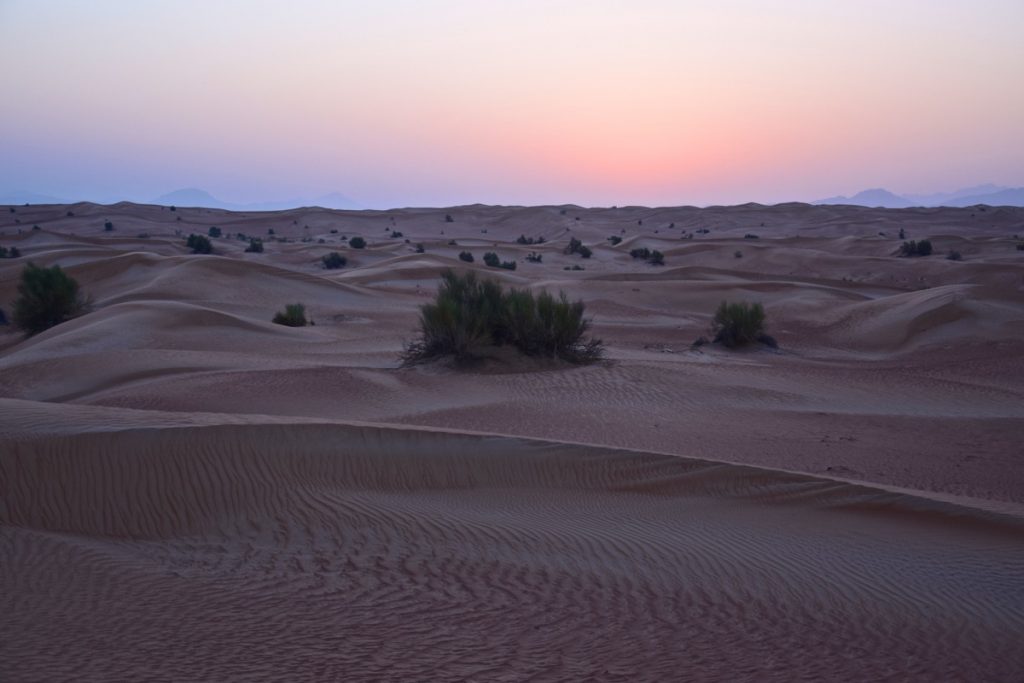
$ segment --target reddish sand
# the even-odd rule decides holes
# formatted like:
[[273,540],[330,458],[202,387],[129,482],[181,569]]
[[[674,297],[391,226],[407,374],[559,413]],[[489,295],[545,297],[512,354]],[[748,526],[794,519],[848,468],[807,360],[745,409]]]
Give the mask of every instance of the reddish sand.
[[[964,680],[1024,680],[1024,270],[1014,234],[1024,235],[1024,208],[886,210],[798,205],[695,208],[460,207],[455,209],[342,212],[316,209],[244,214],[205,209],[82,205],[2,208],[0,246],[20,248],[21,259],[0,260],[0,304],[9,315],[22,263],[61,264],[93,299],[93,312],[30,339],[0,327],[0,680]],[[527,362],[502,354],[472,371],[436,365],[401,369],[396,359],[443,267],[470,267],[511,285],[564,291],[585,301],[609,360],[589,367]],[[779,350],[690,349],[722,299],[763,301]],[[296,329],[270,324],[274,312],[302,301],[317,325]],[[213,257],[188,254],[183,236],[221,227]],[[910,239],[932,239],[934,257],[897,259],[900,227]],[[489,250],[518,261],[517,271],[486,269],[481,256]],[[636,246],[664,251],[663,268],[628,257]],[[246,253],[235,233],[267,237],[265,254]],[[336,249],[350,259],[346,269],[324,271],[319,257]],[[593,248],[591,259],[561,253],[571,235]],[[341,238],[365,236],[369,248],[354,251]],[[518,236],[546,237],[543,245],[517,245]],[[457,260],[462,249],[475,253],[473,267]]]

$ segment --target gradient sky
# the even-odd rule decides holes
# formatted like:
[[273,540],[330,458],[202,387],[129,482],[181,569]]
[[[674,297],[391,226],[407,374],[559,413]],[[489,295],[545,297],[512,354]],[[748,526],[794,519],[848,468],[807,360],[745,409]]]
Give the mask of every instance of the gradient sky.
[[0,192],[24,190],[71,198],[146,200],[180,187],[200,187],[227,201],[248,202],[340,192],[369,207],[466,203],[697,204],[807,200],[881,186],[900,192],[935,192],[985,182],[1024,186],[1024,0],[697,1],[505,0],[396,1],[103,1],[0,0]]

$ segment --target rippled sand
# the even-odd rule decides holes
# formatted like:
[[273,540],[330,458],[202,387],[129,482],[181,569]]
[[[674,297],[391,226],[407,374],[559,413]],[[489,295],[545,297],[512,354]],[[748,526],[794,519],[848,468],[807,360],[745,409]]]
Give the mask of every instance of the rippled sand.
[[[33,207],[42,231],[0,230],[0,245],[16,244],[32,261],[63,264],[95,296],[95,312],[28,340],[0,333],[0,680],[659,680],[1022,680],[1024,669],[1024,465],[1019,434],[1024,420],[1024,261],[1004,233],[1024,232],[1024,211],[972,210],[885,211],[807,207],[578,211],[469,207],[446,225],[438,212],[233,214],[181,208],[182,222],[157,207],[113,207]],[[543,265],[494,274],[513,284],[562,288],[587,301],[612,362],[584,368],[529,365],[501,357],[470,373],[439,367],[398,369],[395,356],[443,267],[463,248],[516,254],[515,236],[546,233]],[[761,297],[781,351],[688,350],[721,297]],[[313,242],[268,243],[266,255],[244,255],[241,241],[215,240],[222,256],[186,256],[173,230],[210,224],[254,234],[313,235]],[[901,226],[964,249],[966,262],[894,259],[891,234]],[[372,245],[341,272],[318,271],[314,261],[344,234],[365,234]],[[664,248],[666,268],[643,266],[601,240],[622,228],[632,243]],[[299,330],[269,324],[272,312],[293,301],[305,301],[318,325]],[[582,273],[561,270],[580,259],[559,253],[569,231],[598,246]],[[20,263],[0,260],[0,302],[11,300]],[[426,255],[386,235],[392,220]],[[677,232],[711,224],[713,233],[684,241]],[[109,214],[120,232],[101,234]]]

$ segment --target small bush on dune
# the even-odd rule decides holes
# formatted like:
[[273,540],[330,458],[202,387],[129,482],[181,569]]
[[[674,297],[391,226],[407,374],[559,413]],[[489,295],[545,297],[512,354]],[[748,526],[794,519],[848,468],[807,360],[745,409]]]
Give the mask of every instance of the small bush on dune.
[[39,267],[29,262],[23,270],[18,288],[19,296],[15,302],[12,314],[14,324],[30,335],[41,332],[83,313],[87,307],[87,303],[80,290],[78,283],[64,272],[58,265],[47,268]]
[[193,254],[211,254],[213,250],[210,240],[205,236],[201,235],[191,234],[186,241],[186,246],[191,249]]
[[307,320],[305,316],[305,306],[300,303],[286,305],[284,311],[276,313],[272,321],[273,323],[291,327],[301,327],[307,325]]
[[607,238],[608,241],[611,242],[612,246],[616,246],[622,242],[622,237],[614,235]]
[[16,247],[7,248],[0,246],[0,258],[16,258],[20,257],[20,250]]
[[563,252],[570,255],[576,253],[585,258],[590,258],[592,254],[592,250],[584,245],[578,238],[571,238],[569,243]]
[[356,249],[361,249],[365,248],[367,244],[364,238],[358,236],[354,236],[349,241],[349,247]]
[[472,253],[467,251],[462,251],[459,255],[459,259],[465,262],[471,263],[475,261]]
[[586,337],[590,322],[583,318],[584,306],[582,302],[569,302],[563,293],[557,299],[545,292],[537,295],[525,290],[504,290],[498,282],[480,281],[472,271],[461,276],[449,270],[442,273],[442,281],[434,302],[421,307],[419,338],[407,346],[402,357],[406,365],[442,357],[452,357],[460,361],[472,359],[485,347],[511,344],[525,355],[558,358],[578,363],[592,362],[599,359],[603,352],[602,341]]
[[932,243],[928,240],[921,240],[919,241],[913,241],[905,242],[901,245],[899,253],[901,257],[907,257],[928,256],[932,254]]
[[263,253],[264,249],[264,245],[262,240],[257,238],[251,238],[248,245],[245,250],[245,252],[252,253]]
[[104,229],[107,233],[114,230],[114,226],[112,222],[108,220],[104,223]]
[[347,259],[337,252],[332,252],[322,257],[322,264],[324,269],[338,269],[344,267],[347,263]]
[[1017,243],[1016,248],[1017,251],[1024,251],[1024,242],[1020,242],[1022,243]]
[[208,236],[214,238],[220,238],[222,235],[222,231],[219,227],[211,226],[208,230]]
[[542,263],[542,255],[535,252],[532,252],[526,256],[526,261],[534,263]]
[[962,254],[958,251],[954,250],[950,250],[946,258],[953,261],[958,261],[962,260]]
[[718,308],[713,318],[712,327],[715,342],[730,348],[746,345],[764,339],[770,345],[774,346],[774,340],[764,334],[765,311],[760,303],[749,304],[745,302],[731,303],[723,301]]

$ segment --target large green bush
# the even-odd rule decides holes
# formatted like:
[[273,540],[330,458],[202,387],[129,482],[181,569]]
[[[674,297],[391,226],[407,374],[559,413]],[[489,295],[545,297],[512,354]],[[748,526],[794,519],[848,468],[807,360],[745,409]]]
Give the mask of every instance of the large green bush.
[[18,297],[15,302],[12,314],[14,324],[30,335],[36,334],[81,314],[87,307],[87,303],[80,290],[78,283],[68,275],[57,265],[47,268],[28,263],[23,270],[18,288]]
[[193,254],[211,254],[213,250],[212,244],[208,237],[202,235],[190,234],[186,241],[186,246],[191,249]]
[[577,363],[593,362],[603,355],[602,341],[585,336],[591,323],[583,317],[585,305],[580,301],[570,302],[563,293],[557,299],[546,292],[535,295],[529,291],[512,289],[505,292],[499,283],[489,280],[480,281],[472,271],[462,276],[446,269],[434,302],[421,306],[419,337],[406,347],[402,357],[406,365],[442,357],[452,357],[459,361],[475,359],[485,348],[510,344],[525,355],[558,358]]
[[744,302],[731,303],[723,301],[717,309],[712,322],[712,332],[714,336],[714,341],[730,348],[741,346],[762,340],[772,345],[774,341],[767,337],[764,332],[765,311],[760,303],[751,304]]

